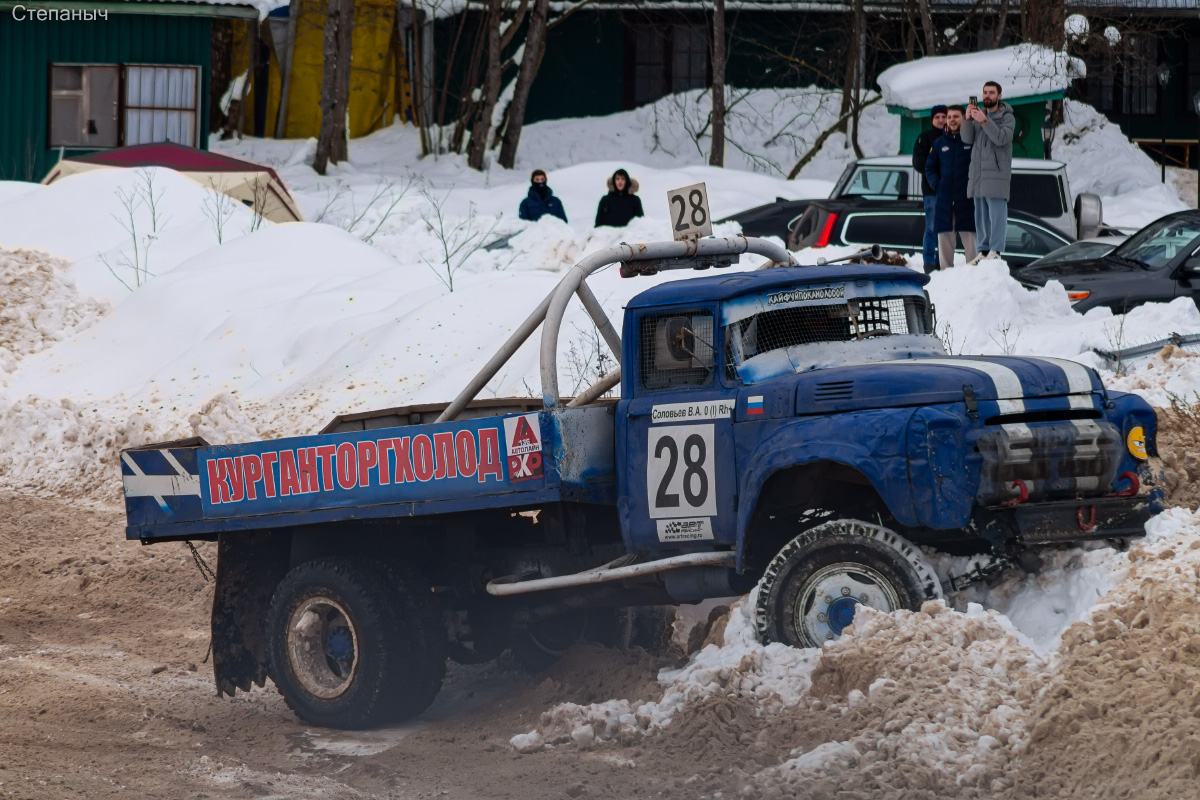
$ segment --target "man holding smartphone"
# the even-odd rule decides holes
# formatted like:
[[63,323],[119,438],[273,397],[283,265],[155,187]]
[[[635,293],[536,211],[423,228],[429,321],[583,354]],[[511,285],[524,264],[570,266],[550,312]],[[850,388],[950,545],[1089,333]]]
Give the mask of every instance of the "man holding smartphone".
[[967,192],[974,202],[975,224],[979,255],[970,263],[975,263],[984,258],[999,258],[1006,239],[1008,202],[1010,194],[1012,159],[1012,145],[1015,128],[1015,118],[1012,108],[1001,100],[1002,88],[995,81],[987,81],[982,89],[982,108],[975,97],[971,97],[962,131],[962,139],[965,144],[973,145],[972,149]]

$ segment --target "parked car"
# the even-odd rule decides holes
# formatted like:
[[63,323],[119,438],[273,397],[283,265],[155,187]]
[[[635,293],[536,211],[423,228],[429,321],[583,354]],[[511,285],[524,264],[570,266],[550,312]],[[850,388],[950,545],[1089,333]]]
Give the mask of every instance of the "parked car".
[[1099,258],[1110,252],[1117,246],[1129,238],[1125,233],[1118,235],[1107,235],[1078,241],[1052,252],[1032,263],[1042,266],[1069,262],[1088,260]]
[[1168,302],[1180,296],[1192,297],[1200,306],[1200,212],[1192,209],[1167,215],[1144,227],[1110,252],[1098,258],[1060,263],[1032,264],[1015,272],[1015,277],[1029,288],[1038,288],[1053,280],[1059,281],[1066,289],[1075,309],[1081,312],[1103,306],[1119,313],[1148,302]]
[[[1071,195],[1064,163],[1058,161],[1016,158],[1013,162],[1010,209],[1030,213],[1070,237],[1069,241],[1097,236],[1100,232],[1102,213],[1100,198],[1092,194]],[[921,201],[920,177],[912,166],[910,155],[858,159],[848,165],[827,199],[861,198],[879,201]],[[792,244],[790,234],[812,201],[777,198],[775,202],[742,211],[720,221],[739,221],[746,236],[777,236]]]
[[[794,227],[788,246],[791,250],[832,245],[863,245],[880,244],[884,249],[909,254],[921,252],[925,221],[922,203],[918,201],[878,200],[860,197],[845,199],[814,200]],[[1012,269],[1027,265],[1071,243],[1073,238],[1033,214],[1010,210],[1005,245],[1000,253]]]

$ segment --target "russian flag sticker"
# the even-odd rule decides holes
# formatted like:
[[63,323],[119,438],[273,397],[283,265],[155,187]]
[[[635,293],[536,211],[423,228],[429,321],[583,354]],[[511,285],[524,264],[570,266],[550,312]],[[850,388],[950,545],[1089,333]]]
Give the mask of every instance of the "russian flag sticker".
[[749,396],[747,400],[747,415],[760,415],[764,413],[763,400],[763,396]]

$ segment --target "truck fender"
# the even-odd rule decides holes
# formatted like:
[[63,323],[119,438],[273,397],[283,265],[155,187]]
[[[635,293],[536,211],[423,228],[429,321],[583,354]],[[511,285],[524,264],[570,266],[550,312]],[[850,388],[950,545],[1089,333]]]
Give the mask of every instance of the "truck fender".
[[919,525],[910,490],[906,441],[907,423],[913,412],[911,408],[827,417],[801,421],[783,427],[759,443],[749,456],[739,463],[739,480],[737,531],[737,569],[742,570],[747,532],[763,488],[772,475],[784,469],[821,462],[834,462],[856,470],[870,483],[898,523],[905,526]]

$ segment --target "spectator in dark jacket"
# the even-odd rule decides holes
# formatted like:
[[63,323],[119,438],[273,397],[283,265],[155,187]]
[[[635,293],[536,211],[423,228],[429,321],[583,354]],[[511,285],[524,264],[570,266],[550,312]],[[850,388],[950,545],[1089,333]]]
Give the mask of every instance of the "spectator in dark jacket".
[[929,273],[937,268],[937,236],[935,228],[935,198],[936,192],[929,182],[925,175],[926,166],[934,141],[942,136],[947,114],[947,106],[937,105],[932,108],[931,115],[932,127],[919,135],[915,144],[913,154],[913,166],[921,176],[924,203],[925,227],[923,238],[923,261],[925,272]]
[[624,169],[617,169],[607,182],[609,193],[599,201],[595,224],[597,226],[625,227],[633,218],[644,216],[641,201],[636,195],[638,184]]
[[556,197],[548,186],[546,173],[540,169],[535,169],[531,175],[531,185],[527,196],[521,203],[519,209],[519,218],[525,220],[536,221],[546,214],[558,217],[567,223],[567,218],[561,201]]
[[971,145],[964,143],[960,133],[966,110],[961,106],[949,106],[945,133],[934,142],[926,167],[925,174],[930,184],[936,190],[935,213],[935,226],[938,236],[939,261],[942,270],[953,266],[956,231],[961,241],[968,262],[976,258],[974,205],[967,192],[971,160]]

